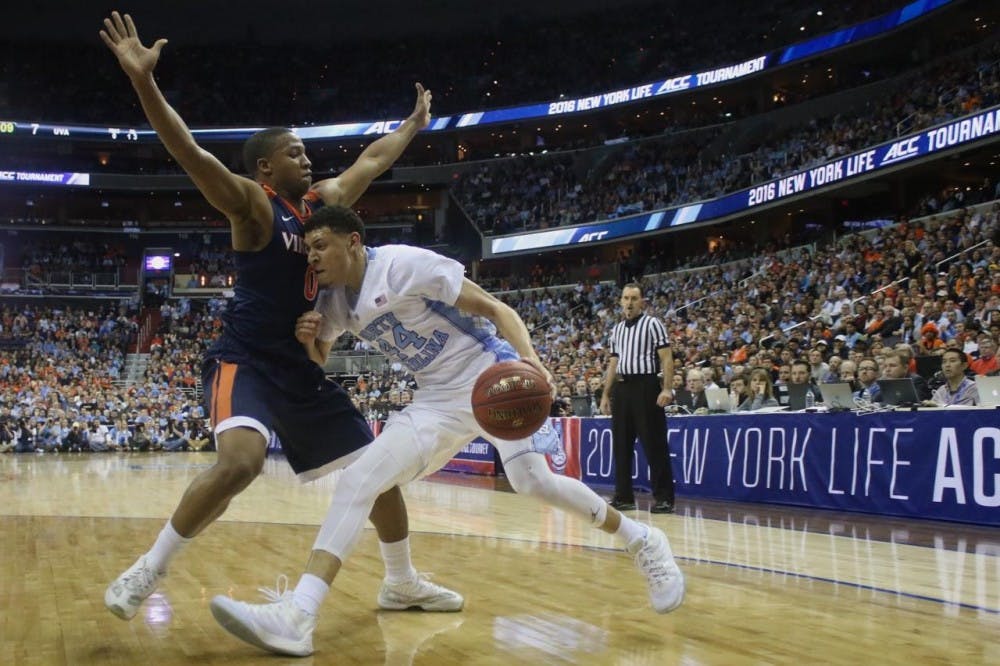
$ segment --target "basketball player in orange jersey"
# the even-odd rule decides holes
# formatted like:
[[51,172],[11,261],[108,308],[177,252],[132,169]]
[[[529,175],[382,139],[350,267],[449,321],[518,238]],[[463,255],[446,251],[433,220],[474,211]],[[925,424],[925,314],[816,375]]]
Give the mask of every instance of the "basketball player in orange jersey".
[[[131,81],[151,126],[206,199],[229,219],[238,272],[233,296],[226,309],[222,334],[205,356],[202,382],[217,442],[218,462],[193,480],[151,548],[105,590],[105,605],[117,616],[130,620],[164,575],[175,552],[225,512],[229,502],[261,473],[271,432],[277,433],[289,463],[302,480],[311,480],[358,458],[373,436],[363,418],[340,387],[329,381],[294,336],[297,317],[312,309],[318,290],[316,278],[307,268],[302,223],[326,204],[352,205],[376,177],[390,167],[430,118],[431,93],[418,84],[415,109],[396,131],[373,142],[341,176],[314,183],[303,143],[292,131],[279,128],[260,131],[246,141],[242,154],[251,179],[232,174],[215,156],[198,146],[186,125],[164,98],[152,74],[167,39],[157,40],[150,48],[142,45],[131,17],[114,11],[99,34]],[[455,611],[464,605],[461,595],[419,577],[410,560],[406,509],[399,488],[393,487],[380,495],[369,516],[377,530],[387,574],[378,595],[379,605],[386,607],[385,599],[430,611]]]

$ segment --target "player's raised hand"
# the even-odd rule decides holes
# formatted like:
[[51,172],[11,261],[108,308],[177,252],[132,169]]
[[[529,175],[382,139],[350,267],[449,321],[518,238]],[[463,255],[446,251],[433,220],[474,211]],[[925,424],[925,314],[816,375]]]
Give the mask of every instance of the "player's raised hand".
[[150,47],[144,46],[139,39],[134,22],[129,14],[121,15],[117,11],[113,11],[111,17],[104,19],[105,28],[99,32],[101,38],[117,58],[122,68],[130,78],[146,76],[152,72],[159,58],[162,47],[167,43],[167,39],[159,39]]
[[430,122],[431,116],[430,111],[432,96],[431,90],[425,90],[421,83],[417,82],[415,85],[417,93],[417,97],[414,109],[410,117],[421,129],[427,127]]
[[297,340],[304,345],[312,345],[317,337],[321,323],[323,318],[322,314],[316,311],[309,311],[301,314],[296,323],[295,334]]

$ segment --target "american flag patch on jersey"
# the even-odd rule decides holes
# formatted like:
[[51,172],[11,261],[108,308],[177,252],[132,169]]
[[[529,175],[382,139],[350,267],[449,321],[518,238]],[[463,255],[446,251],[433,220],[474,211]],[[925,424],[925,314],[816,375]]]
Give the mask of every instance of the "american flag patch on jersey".
[[387,302],[387,299],[385,295],[380,295],[375,298],[374,302],[376,307],[384,306]]

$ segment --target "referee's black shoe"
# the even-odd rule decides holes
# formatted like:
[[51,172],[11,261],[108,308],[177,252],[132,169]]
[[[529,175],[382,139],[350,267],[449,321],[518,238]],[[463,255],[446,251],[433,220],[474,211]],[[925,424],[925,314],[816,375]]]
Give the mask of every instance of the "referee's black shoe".
[[613,498],[613,499],[609,501],[609,505],[617,510],[622,511],[628,511],[637,509],[634,500],[630,501],[624,501],[617,498]]
[[674,513],[675,509],[672,502],[665,500],[661,500],[656,502],[650,507],[650,512],[656,514],[663,514]]

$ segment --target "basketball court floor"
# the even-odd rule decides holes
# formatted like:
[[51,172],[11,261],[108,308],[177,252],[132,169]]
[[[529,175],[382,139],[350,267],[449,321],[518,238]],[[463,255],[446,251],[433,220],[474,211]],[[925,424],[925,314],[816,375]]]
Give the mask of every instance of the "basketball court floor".
[[314,639],[317,654],[306,659],[278,658],[239,642],[214,624],[207,603],[216,593],[256,600],[258,586],[273,587],[282,572],[294,586],[328,505],[335,478],[299,486],[282,459],[269,459],[263,476],[234,501],[228,512],[175,559],[169,577],[130,623],[114,618],[103,606],[104,586],[149,546],[190,480],[215,459],[212,453],[0,455],[0,664],[526,664],[698,665],[703,664],[999,664],[1000,653],[1000,530],[957,524],[911,521],[760,505],[679,500],[676,515],[632,514],[665,530],[688,580],[686,603],[674,613],[658,616],[649,607],[643,579],[612,538],[577,520],[509,492],[500,480],[441,473],[405,488],[416,566],[467,597],[464,612],[448,614],[378,612],[375,597],[382,572],[374,531],[369,528],[324,605]]

